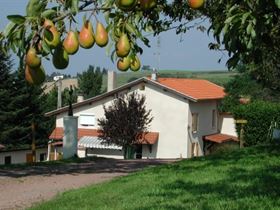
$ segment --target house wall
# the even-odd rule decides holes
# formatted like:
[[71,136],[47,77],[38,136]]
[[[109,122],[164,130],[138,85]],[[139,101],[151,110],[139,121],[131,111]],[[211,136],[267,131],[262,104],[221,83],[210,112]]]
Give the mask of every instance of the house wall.
[[146,105],[147,109],[151,109],[152,111],[153,120],[150,127],[150,131],[159,132],[159,138],[157,144],[152,146],[152,153],[150,153],[147,146],[144,146],[143,157],[156,158],[188,158],[188,137],[187,133],[188,121],[188,100],[169,92],[165,91],[161,88],[154,86],[155,85],[145,84],[145,90],[137,90],[141,94],[146,94]]
[[[11,163],[13,164],[26,163],[26,155],[32,153],[32,151],[30,150],[21,150],[19,151],[14,151],[4,152],[0,152],[0,165],[3,165],[5,160],[6,155],[7,156],[11,156]],[[40,154],[45,153],[46,155],[45,157],[47,157],[47,152],[47,148],[41,148],[36,150],[36,159],[38,163],[40,160]]]
[[[189,117],[189,124],[188,131],[190,139],[190,144],[193,143],[198,143],[198,154],[199,156],[203,155],[203,136],[215,133],[219,132],[218,131],[218,115],[214,116],[216,117],[216,124],[213,128],[212,123],[212,111],[216,109],[216,113],[218,113],[217,108],[217,102],[218,101],[214,100],[209,101],[190,102]],[[192,121],[192,113],[198,113],[198,127],[197,132],[192,132],[192,127],[191,129]],[[193,153],[191,152],[191,146],[189,146],[189,154]]]
[[234,136],[238,137],[235,126],[235,122],[233,116],[229,114],[220,114],[219,119],[219,127],[220,131],[222,134],[226,134]]

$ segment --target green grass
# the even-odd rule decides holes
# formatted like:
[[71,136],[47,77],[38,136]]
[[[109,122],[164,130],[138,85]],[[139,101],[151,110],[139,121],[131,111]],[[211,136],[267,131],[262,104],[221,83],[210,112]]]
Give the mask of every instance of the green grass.
[[172,210],[189,209],[193,210],[198,209],[266,209],[280,209],[280,145],[276,146],[262,146],[244,149],[222,154],[181,161],[174,164],[167,165],[151,168],[101,184],[91,186],[63,193],[55,199],[37,206],[31,209],[69,209],[115,209],[120,210],[125,209],[142,210],[161,209]]
[[[194,71],[196,72],[188,71],[168,70],[160,70],[159,73],[159,77],[168,77],[183,78],[204,79],[208,80],[212,82],[222,86],[224,85],[233,78],[236,74],[236,73],[225,71],[208,71],[202,72]],[[132,81],[142,77],[150,76],[151,75],[151,71],[141,71],[137,72],[131,72],[119,73],[118,71],[117,80],[117,85],[118,87]],[[105,90],[107,85],[107,77],[106,75],[103,79],[103,83],[102,90]]]

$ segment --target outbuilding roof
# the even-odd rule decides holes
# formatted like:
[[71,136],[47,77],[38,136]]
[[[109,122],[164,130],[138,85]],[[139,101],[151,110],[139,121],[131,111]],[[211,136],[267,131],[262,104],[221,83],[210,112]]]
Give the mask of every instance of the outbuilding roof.
[[204,135],[204,140],[207,141],[209,141],[217,143],[222,143],[230,141],[238,141],[238,138],[237,137],[225,134],[217,133],[218,134],[213,134],[205,136]]

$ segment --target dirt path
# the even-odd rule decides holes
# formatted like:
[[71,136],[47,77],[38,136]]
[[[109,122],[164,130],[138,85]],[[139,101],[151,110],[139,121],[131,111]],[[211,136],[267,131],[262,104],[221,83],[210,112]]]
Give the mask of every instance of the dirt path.
[[73,163],[65,165],[39,166],[29,167],[25,169],[18,168],[7,170],[0,169],[0,210],[13,209],[24,209],[31,206],[32,204],[53,198],[58,193],[68,190],[77,188],[91,184],[98,183],[109,180],[115,177],[125,175],[131,172],[136,171],[144,167],[158,165],[172,162],[175,160],[124,160],[102,159],[97,160],[84,163]]

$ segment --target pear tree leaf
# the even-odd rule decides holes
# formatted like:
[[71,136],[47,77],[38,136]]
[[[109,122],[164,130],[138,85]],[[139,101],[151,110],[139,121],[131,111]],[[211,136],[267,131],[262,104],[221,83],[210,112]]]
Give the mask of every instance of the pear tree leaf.
[[45,9],[47,5],[47,1],[35,0],[29,0],[29,1],[26,8],[26,15],[30,17],[36,17],[40,16],[40,15]]
[[56,11],[52,9],[47,9],[49,10],[45,10],[41,15],[41,17],[50,19],[51,18],[56,14]]
[[280,0],[275,0],[275,3],[280,10]]
[[74,13],[74,15],[78,13],[79,11],[79,0],[72,0],[71,5],[71,11],[73,15]]
[[8,15],[7,18],[8,19],[12,22],[16,24],[20,24],[24,23],[26,19],[24,19],[26,18],[20,15]]
[[16,28],[17,24],[13,23],[14,22],[9,22],[3,32],[3,34],[6,38],[7,37],[12,33],[15,28]]

